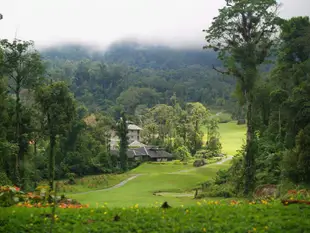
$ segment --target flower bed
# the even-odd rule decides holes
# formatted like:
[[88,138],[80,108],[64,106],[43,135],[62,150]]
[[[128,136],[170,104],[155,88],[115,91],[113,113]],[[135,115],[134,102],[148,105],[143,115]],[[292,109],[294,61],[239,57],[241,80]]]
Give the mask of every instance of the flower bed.
[[56,201],[58,207],[63,208],[84,208],[89,206],[83,205],[73,199],[68,199],[63,195],[55,197],[54,192],[51,192],[47,185],[41,185],[36,188],[35,192],[24,193],[18,187],[10,186],[0,186],[0,207],[7,207],[15,205],[18,207],[22,207],[33,208],[33,207],[40,208],[50,207]]
[[[146,208],[142,208],[137,205],[127,208],[110,209],[106,205],[101,207],[88,209],[57,209],[54,218],[55,220],[54,233],[76,232],[74,233],[90,232],[121,233],[126,232],[158,232],[162,233],[185,232],[233,232],[237,233],[242,232],[248,233],[265,232],[280,233],[285,232],[294,233],[307,232],[310,228],[310,208],[303,208],[301,212],[300,205],[284,206],[278,202],[274,203],[261,200],[254,203],[243,202],[239,201],[205,201],[197,202],[197,206],[187,207],[178,207],[172,206],[172,208],[166,209],[159,208],[161,204],[157,204]],[[46,209],[41,209],[15,208],[0,209],[0,232],[20,233],[27,232],[37,233],[47,232],[50,226],[51,214],[50,210]]]

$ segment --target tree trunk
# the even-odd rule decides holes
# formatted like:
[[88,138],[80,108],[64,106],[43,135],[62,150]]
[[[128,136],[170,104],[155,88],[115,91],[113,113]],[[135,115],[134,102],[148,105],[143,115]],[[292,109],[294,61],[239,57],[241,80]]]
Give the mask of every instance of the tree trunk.
[[254,152],[255,154],[254,148],[255,144],[253,140],[254,140],[255,134],[254,136],[254,131],[252,119],[252,101],[248,99],[247,102],[247,124],[246,145],[246,149],[244,159],[244,168],[245,172],[244,177],[245,181],[244,185],[244,193],[245,195],[249,195],[251,191],[252,191],[254,187],[255,177],[255,163]]
[[[18,82],[16,84],[16,89],[15,93],[16,99],[15,105],[16,123],[16,132],[15,138],[16,142],[18,145],[18,151],[16,155],[15,167],[15,171],[16,181],[19,186],[21,186],[20,167],[20,162],[22,154],[21,142],[20,129],[20,125],[21,121],[20,116],[20,83]],[[17,79],[18,80],[18,76]]]
[[279,108],[278,116],[278,120],[279,134],[279,140],[281,140],[281,130],[282,132],[281,125],[281,105]]
[[56,143],[56,139],[55,135],[51,134],[50,137],[50,145],[49,162],[49,185],[51,190],[53,190],[54,185],[55,169],[55,158],[54,154]]

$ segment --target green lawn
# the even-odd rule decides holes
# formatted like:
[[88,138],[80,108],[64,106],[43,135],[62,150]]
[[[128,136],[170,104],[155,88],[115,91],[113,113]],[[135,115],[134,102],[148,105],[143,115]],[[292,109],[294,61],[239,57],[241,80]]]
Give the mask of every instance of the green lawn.
[[[112,207],[119,207],[130,206],[136,204],[143,206],[147,206],[153,203],[167,201],[175,205],[191,205],[196,202],[192,197],[163,197],[154,195],[155,192],[163,191],[166,192],[185,192],[205,181],[215,176],[216,172],[219,168],[226,168],[230,164],[227,162],[220,165],[212,164],[205,167],[197,168],[196,169],[191,166],[175,165],[170,164],[166,165],[150,164],[144,164],[129,173],[141,174],[141,175],[127,183],[123,186],[115,189],[98,191],[84,194],[68,194],[68,196],[78,200],[84,204],[90,204],[90,206],[99,206],[105,203]],[[177,170],[183,170],[180,168],[191,169],[187,172],[183,172],[176,174],[169,174],[170,172],[174,172]]]
[[126,174],[107,174],[90,176],[86,176],[82,178],[77,178],[75,179],[76,183],[75,185],[69,185],[64,182],[66,181],[59,181],[59,192],[62,193],[77,193],[108,188],[113,186],[128,178],[132,176],[132,174],[128,173],[124,173]]
[[181,164],[174,164],[174,162],[172,161],[170,162],[165,162],[165,164],[157,163],[156,162],[152,163],[144,163],[143,166],[140,166],[130,171],[129,173],[136,174],[152,173],[152,174],[156,173],[160,173],[175,172],[182,170],[193,168],[193,163],[191,162],[185,165]]
[[[131,208],[112,208],[102,207],[90,209],[57,209],[55,223],[53,233],[63,233],[72,232],[76,233],[93,232],[118,233],[129,232],[144,233],[148,232],[157,233],[170,233],[174,232],[181,233],[199,232],[248,233],[261,233],[265,232],[276,233],[293,233],[310,232],[310,207],[299,205],[284,206],[278,203],[273,203],[265,205],[261,204],[256,204],[252,205],[245,203],[236,205],[227,201],[213,202],[199,202],[191,207],[177,207],[173,206],[171,209],[165,210],[156,207],[142,208],[139,206],[131,206]],[[36,233],[49,232],[51,218],[49,217],[50,209],[4,208],[0,212],[0,232],[20,233],[29,232]],[[114,221],[116,215],[119,215],[118,221]]]
[[[229,155],[235,155],[237,150],[241,149],[242,144],[245,139],[246,129],[246,125],[237,125],[235,121],[231,121],[233,122],[224,123],[220,123],[219,125],[220,141],[222,145],[222,149],[223,153],[225,153]],[[206,136],[205,134],[204,141],[206,141]]]

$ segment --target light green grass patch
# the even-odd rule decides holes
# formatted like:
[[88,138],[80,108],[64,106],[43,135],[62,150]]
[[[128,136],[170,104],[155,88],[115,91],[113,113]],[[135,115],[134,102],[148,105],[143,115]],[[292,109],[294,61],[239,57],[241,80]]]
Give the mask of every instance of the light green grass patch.
[[191,168],[193,168],[193,164],[192,162],[185,165],[181,164],[174,164],[173,160],[172,162],[165,162],[165,164],[157,163],[145,163],[142,165],[130,171],[129,173],[133,174],[152,173],[163,173],[174,172]]
[[219,165],[213,164],[198,168],[191,167],[188,172],[182,172],[175,174],[168,174],[175,171],[172,166],[167,165],[163,165],[165,172],[159,173],[157,166],[159,165],[151,164],[145,164],[141,165],[138,171],[149,171],[144,173],[140,173],[141,175],[125,184],[124,186],[110,190],[103,190],[90,193],[69,195],[71,197],[78,200],[84,204],[90,204],[91,206],[102,205],[103,203],[107,203],[112,207],[122,207],[131,206],[135,204],[138,204],[142,206],[147,206],[153,203],[167,201],[175,205],[193,205],[196,201],[191,197],[163,197],[155,195],[156,192],[172,192],[181,193],[190,191],[192,188],[199,187],[201,183],[215,176],[216,172],[221,168],[225,168],[230,165],[227,163]]
[[129,173],[125,173],[123,174],[105,174],[99,175],[87,176],[80,178],[76,178],[75,180],[76,184],[72,185],[66,184],[65,182],[67,181],[59,181],[59,188],[58,192],[67,194],[70,193],[77,193],[103,189],[111,187],[132,176],[133,175]]
[[[239,125],[234,121],[226,123],[220,123],[219,125],[220,141],[222,145],[222,152],[227,154],[230,155],[235,155],[238,149],[239,150],[240,150],[242,146],[245,139],[246,129],[246,125]],[[206,133],[204,137],[204,143],[207,139],[207,135]],[[207,133],[206,130],[205,128],[205,132]]]

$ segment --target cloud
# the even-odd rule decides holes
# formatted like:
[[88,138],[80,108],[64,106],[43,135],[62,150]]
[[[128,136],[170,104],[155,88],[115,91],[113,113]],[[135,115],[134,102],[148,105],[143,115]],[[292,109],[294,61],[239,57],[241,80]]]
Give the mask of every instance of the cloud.
[[[1,4],[1,12],[4,18],[0,22],[0,37],[10,39],[14,38],[17,29],[17,38],[28,40],[34,40],[38,46],[44,46],[56,43],[73,42],[79,42],[96,45],[106,46],[114,41],[124,38],[134,38],[141,41],[162,43],[176,46],[193,45],[202,46],[204,42],[204,35],[201,31],[209,26],[213,17],[218,14],[218,10],[226,2],[222,0],[138,0],[11,0]],[[290,17],[296,15],[310,15],[309,8],[309,0],[282,0],[283,4],[282,12],[283,16]]]

